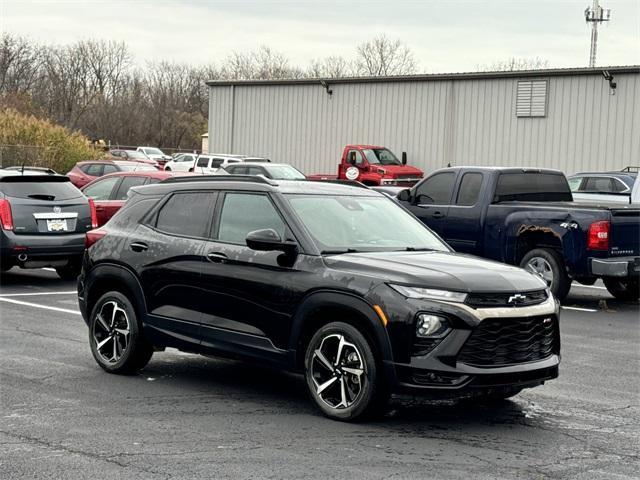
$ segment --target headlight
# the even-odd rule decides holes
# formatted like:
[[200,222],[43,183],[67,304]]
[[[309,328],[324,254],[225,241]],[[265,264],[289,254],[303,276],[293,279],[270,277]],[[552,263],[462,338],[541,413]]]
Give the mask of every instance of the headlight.
[[389,284],[389,286],[401,294],[408,298],[421,299],[426,299],[447,301],[461,303],[465,301],[467,294],[465,293],[434,289],[415,287],[402,286],[402,285]]
[[419,314],[416,326],[416,336],[424,338],[440,338],[444,336],[449,332],[450,328],[448,321],[444,318],[436,315],[426,314]]

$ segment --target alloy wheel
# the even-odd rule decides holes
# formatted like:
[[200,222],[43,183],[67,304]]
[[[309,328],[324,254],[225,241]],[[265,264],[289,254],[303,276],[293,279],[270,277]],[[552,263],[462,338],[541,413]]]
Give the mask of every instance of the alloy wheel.
[[365,371],[366,367],[362,356],[356,345],[346,340],[344,334],[329,334],[322,339],[319,346],[313,353],[310,366],[310,373],[315,389],[315,393],[322,402],[334,409],[344,409],[353,405],[359,398],[363,390],[363,383],[366,379]]
[[527,263],[525,267],[526,270],[539,276],[546,282],[549,287],[552,283],[554,278],[553,270],[549,262],[545,259],[541,257],[532,257]]
[[130,328],[129,319],[125,310],[115,301],[109,301],[104,303],[97,313],[93,328],[93,337],[96,346],[96,350],[104,362],[113,364],[119,361],[125,353],[129,345],[130,335]]

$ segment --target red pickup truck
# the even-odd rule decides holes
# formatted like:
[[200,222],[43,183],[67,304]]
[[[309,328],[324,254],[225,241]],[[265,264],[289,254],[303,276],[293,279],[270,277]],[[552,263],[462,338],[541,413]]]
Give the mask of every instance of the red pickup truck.
[[412,186],[422,179],[424,173],[420,169],[406,165],[406,152],[402,153],[402,161],[397,158],[391,151],[384,147],[371,145],[346,145],[343,152],[337,175],[327,174],[317,174],[306,177],[312,180],[333,180],[337,179],[344,180],[360,181],[366,185],[399,186]]

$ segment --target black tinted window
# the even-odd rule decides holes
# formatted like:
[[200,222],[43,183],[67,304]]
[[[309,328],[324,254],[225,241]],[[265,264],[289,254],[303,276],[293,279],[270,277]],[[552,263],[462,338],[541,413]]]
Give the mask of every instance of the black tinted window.
[[214,194],[202,192],[196,193],[179,193],[172,195],[170,199],[163,205],[158,213],[156,224],[156,228],[164,232],[194,237],[203,237],[207,236],[211,218],[213,215]]
[[417,201],[420,204],[426,204],[447,205],[450,203],[454,180],[455,176],[453,172],[444,172],[430,177],[421,184],[416,191]]
[[503,173],[499,177],[493,202],[510,201],[572,201],[572,196],[566,179],[564,175],[532,172],[528,173]]
[[36,176],[33,181],[12,180],[8,180],[0,183],[0,189],[7,197],[40,199],[49,200],[64,200],[81,197],[82,193],[69,181],[64,182],[56,181],[38,181]]
[[235,193],[227,193],[225,198],[220,220],[218,239],[225,242],[244,245],[247,234],[252,231],[269,228],[274,229],[283,239],[285,234],[285,225],[267,195]]
[[219,168],[225,160],[218,158],[212,158],[211,167],[212,168]]
[[124,177],[113,199],[116,200],[124,200],[127,198],[127,194],[130,188],[141,185],[145,184],[147,178],[142,176],[132,176],[128,177]]
[[471,206],[476,204],[479,197],[480,190],[482,185],[483,175],[480,173],[467,173],[463,175],[458,193],[456,205]]
[[206,167],[208,166],[209,158],[205,157],[204,157],[197,159],[197,166],[200,167]]

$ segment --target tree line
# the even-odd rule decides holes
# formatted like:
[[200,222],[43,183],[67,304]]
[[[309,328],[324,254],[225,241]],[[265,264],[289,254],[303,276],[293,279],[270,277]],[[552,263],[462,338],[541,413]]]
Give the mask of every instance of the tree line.
[[[357,45],[353,59],[333,55],[313,60],[308,67],[294,66],[286,56],[266,46],[247,53],[233,52],[220,62],[199,66],[166,61],[141,64],[137,63],[124,41],[85,40],[67,45],[44,45],[20,36],[3,33],[0,44],[0,107],[52,121],[73,131],[79,131],[92,140],[104,140],[114,145],[149,145],[190,150],[200,148],[200,135],[207,130],[208,101],[207,80],[240,79],[331,78],[355,76],[380,76],[414,74],[419,70],[414,53],[403,42],[382,35]],[[512,59],[496,65],[504,69],[520,69],[529,67],[529,61]]]

